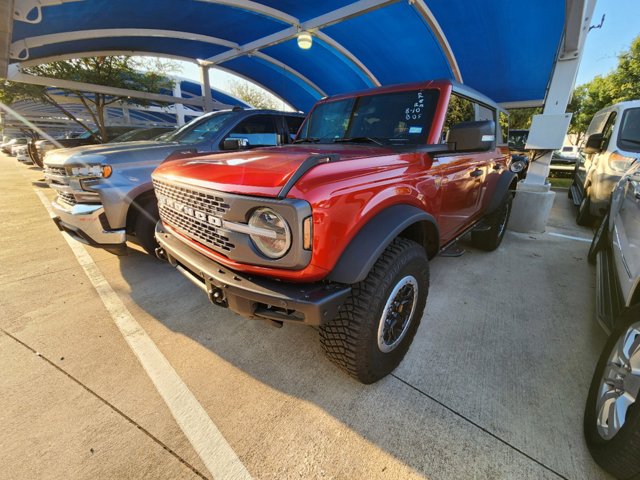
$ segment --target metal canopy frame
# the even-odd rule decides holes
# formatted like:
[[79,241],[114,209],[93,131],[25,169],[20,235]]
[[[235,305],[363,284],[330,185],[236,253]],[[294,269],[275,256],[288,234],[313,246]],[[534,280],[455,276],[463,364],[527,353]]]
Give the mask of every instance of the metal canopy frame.
[[[339,61],[343,62],[362,79],[362,83],[353,87],[360,89],[384,84],[365,61],[349,49],[347,45],[322,30],[393,5],[406,4],[422,19],[426,27],[423,34],[432,36],[442,51],[451,76],[458,81],[462,81],[462,74],[453,50],[435,16],[423,0],[361,0],[335,8],[330,11],[303,21],[296,16],[274,7],[254,1],[240,0],[190,0],[194,3],[216,5],[254,14],[285,25],[282,29],[248,42],[241,43],[225,38],[188,31],[159,28],[106,28],[58,31],[13,39],[8,46],[10,61],[15,65],[28,66],[64,58],[116,53],[145,54],[198,62],[204,70],[214,66],[251,80],[301,110],[307,109],[317,99],[336,92],[327,90],[315,80],[283,60],[272,56],[263,50],[294,40],[300,31],[309,31]],[[76,45],[83,42],[115,38],[119,39],[134,38],[147,39],[149,47],[153,46],[153,39],[177,40],[225,48],[222,52],[200,59],[152,48],[111,48],[85,51],[73,46],[69,51],[53,55],[32,55],[33,51],[41,47]],[[284,86],[274,90],[273,86],[227,62],[241,58],[259,60],[270,65],[271,69],[306,91],[305,101],[291,101],[286,94],[288,87]],[[46,22],[48,10],[66,4],[86,4],[93,0],[9,0],[13,5],[13,21],[34,24]],[[29,81],[30,79],[15,74],[15,68],[11,73],[16,81]],[[210,105],[205,92],[202,104]]]

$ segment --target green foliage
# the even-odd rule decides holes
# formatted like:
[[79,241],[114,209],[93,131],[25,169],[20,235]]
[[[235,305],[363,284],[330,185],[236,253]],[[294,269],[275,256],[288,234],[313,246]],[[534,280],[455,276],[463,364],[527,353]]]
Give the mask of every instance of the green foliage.
[[275,110],[282,109],[282,102],[278,101],[274,96],[268,94],[264,91],[257,88],[247,82],[231,81],[229,83],[229,92],[235,97],[243,101],[253,107],[261,109],[271,109]]
[[597,76],[589,82],[574,89],[572,101],[566,110],[574,113],[569,130],[569,133],[577,134],[580,139],[584,135],[593,116],[601,109],[618,102],[630,100],[640,99],[640,35],[632,41],[629,50],[620,54],[618,64],[615,70],[604,76]]
[[[92,57],[53,62],[23,69],[25,73],[33,75],[126,89],[149,93],[159,93],[163,90],[171,90],[174,84],[165,74],[178,69],[175,63],[158,60],[137,60],[127,56],[109,56],[105,57]],[[107,141],[105,118],[105,107],[116,103],[145,106],[149,102],[133,98],[69,90],[77,96],[97,127],[102,140]],[[53,97],[47,92],[47,87],[4,81],[0,90],[0,101],[7,104],[18,100],[27,99],[47,103],[55,106],[71,119],[89,131],[90,129],[69,112]]]
[[531,107],[529,108],[521,108],[513,109],[509,110],[509,129],[512,130],[524,129],[527,130],[530,128],[533,115],[542,113],[542,107]]

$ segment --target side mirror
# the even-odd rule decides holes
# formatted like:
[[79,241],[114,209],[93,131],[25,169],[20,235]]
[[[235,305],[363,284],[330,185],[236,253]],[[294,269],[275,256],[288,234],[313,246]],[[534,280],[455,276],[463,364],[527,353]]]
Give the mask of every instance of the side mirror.
[[240,150],[247,147],[249,143],[247,139],[237,138],[228,138],[223,141],[222,150],[229,151]]
[[582,147],[582,152],[586,154],[593,154],[602,152],[603,134],[601,133],[594,133],[588,137],[583,148]]
[[446,143],[452,145],[453,150],[458,152],[465,151],[484,151],[489,150],[495,146],[495,135],[496,129],[494,121],[488,120],[484,121],[480,121],[462,122],[452,126],[448,133]]

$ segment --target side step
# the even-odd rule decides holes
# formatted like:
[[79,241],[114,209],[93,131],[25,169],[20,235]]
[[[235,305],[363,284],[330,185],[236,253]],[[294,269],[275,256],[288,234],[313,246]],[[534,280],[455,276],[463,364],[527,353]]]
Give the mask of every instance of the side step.
[[596,289],[596,311],[598,321],[609,335],[615,326],[615,321],[619,316],[624,307],[624,302],[613,262],[612,253],[608,246],[597,253],[597,260]]
[[583,197],[582,192],[580,191],[575,183],[572,183],[570,190],[571,198],[575,206],[579,206],[581,204]]

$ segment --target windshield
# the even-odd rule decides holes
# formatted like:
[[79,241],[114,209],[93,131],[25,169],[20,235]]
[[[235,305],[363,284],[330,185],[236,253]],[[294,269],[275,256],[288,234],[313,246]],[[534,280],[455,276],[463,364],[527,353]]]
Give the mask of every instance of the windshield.
[[527,142],[529,131],[527,130],[522,131],[514,130],[510,130],[508,137],[508,144],[509,148],[517,150],[524,150]]
[[97,130],[93,132],[86,131],[76,138],[82,139],[86,139],[92,137],[94,133],[97,133]]
[[156,128],[142,129],[138,129],[130,131],[119,136],[110,141],[110,143],[121,143],[126,142],[146,140],[153,139],[161,135],[171,133],[171,128],[158,127]]
[[227,119],[234,115],[234,112],[225,111],[227,112],[219,112],[205,118],[198,118],[188,123],[164,139],[165,141],[174,142],[178,142],[184,144],[193,144],[208,140],[214,136],[221,128]]
[[636,152],[640,152],[640,108],[635,108],[625,111],[621,124],[620,131],[618,137],[618,146],[621,150]]
[[368,95],[326,102],[316,106],[305,123],[295,142],[329,143],[350,142],[395,145],[409,145],[426,143],[438,98],[438,91],[421,89],[417,90]]

